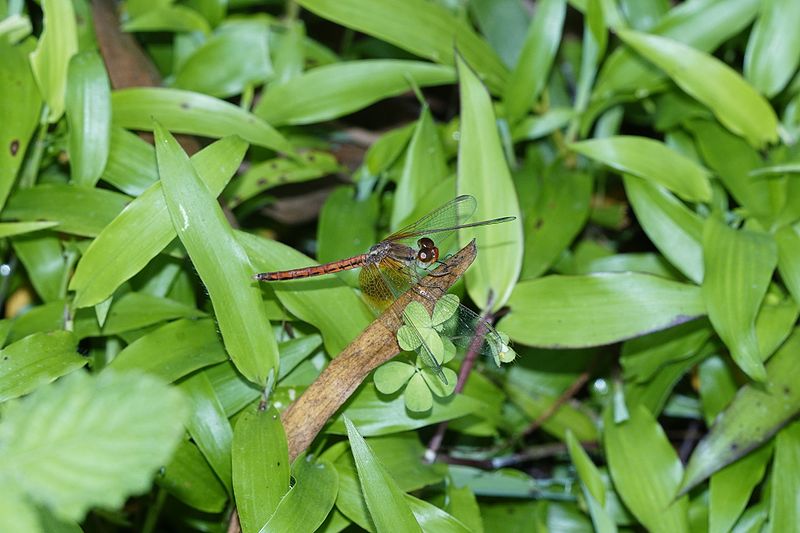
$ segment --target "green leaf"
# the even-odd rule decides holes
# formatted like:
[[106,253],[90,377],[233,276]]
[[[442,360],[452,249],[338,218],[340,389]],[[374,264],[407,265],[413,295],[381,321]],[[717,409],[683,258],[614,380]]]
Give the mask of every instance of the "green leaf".
[[505,306],[521,270],[523,249],[522,221],[517,196],[503,151],[490,96],[470,66],[459,56],[457,60],[461,105],[461,118],[458,163],[457,191],[459,195],[470,194],[479,201],[473,220],[480,221],[502,216],[515,216],[516,220],[459,232],[459,242],[463,247],[475,236],[479,249],[484,247],[491,253],[480,253],[465,276],[466,286],[472,300],[482,307],[487,305],[491,299],[493,310]]
[[403,395],[406,408],[413,413],[423,413],[432,409],[433,405],[433,396],[426,382],[420,373],[415,373],[408,382]]
[[[323,278],[272,283],[268,284],[280,302],[295,316],[317,328],[322,334],[326,349],[331,356],[335,356],[350,342],[373,320],[373,315],[355,292],[333,275]],[[282,270],[312,265],[314,261],[294,249],[275,241],[240,232],[235,235],[246,251],[256,269],[251,273]]]
[[154,147],[137,135],[117,126],[111,126],[110,143],[107,163],[103,173],[102,179],[127,194],[134,196],[138,196],[159,179]]
[[[760,352],[755,329],[755,319],[777,263],[777,248],[774,241],[769,235],[745,230],[734,230],[713,216],[706,220],[703,238],[705,273],[702,292],[712,325],[730,351],[738,366],[754,380],[763,381],[766,375],[762,361],[770,354]],[[732,294],[737,295],[735,299],[730,299]]]
[[616,532],[617,528],[611,516],[606,510],[606,490],[599,472],[572,432],[568,430],[566,436],[567,447],[571,458],[581,482],[582,493],[587,502],[594,526],[596,531],[604,533]]
[[65,106],[67,121],[69,126],[68,147],[72,183],[89,187],[95,186],[105,168],[109,151],[111,116],[110,86],[103,62],[99,54],[93,51],[86,51],[73,56],[69,64]]
[[479,37],[463,19],[454,15],[443,6],[422,0],[386,0],[379,2],[359,0],[299,0],[299,4],[313,13],[349,28],[378,38],[416,55],[444,65],[455,64],[454,47],[458,50],[493,90],[497,90],[504,85],[508,72],[486,41]]
[[40,91],[49,108],[48,120],[52,123],[56,122],[64,112],[65,100],[65,91],[67,83],[67,73],[70,59],[78,50],[76,22],[72,3],[55,0],[43,0],[42,5],[42,10],[44,14],[44,28],[38,42],[36,50],[30,54],[31,68]]
[[175,74],[174,87],[206,94],[216,97],[224,98],[239,94],[249,85],[258,85],[264,83],[272,72],[269,57],[267,26],[260,21],[243,19],[227,22],[217,29],[217,33],[207,40],[181,63]]
[[85,365],[88,360],[77,354],[77,340],[71,332],[61,331],[48,333],[36,333],[13,343],[0,350],[0,402],[27,394],[52,381]]
[[800,513],[795,496],[800,489],[797,473],[800,466],[800,424],[795,422],[782,429],[775,438],[775,458],[772,466],[770,519],[770,525],[773,531],[784,531],[792,529],[800,520]]
[[777,141],[777,118],[774,111],[767,101],[759,94],[736,72],[721,61],[692,47],[667,38],[622,29],[618,34],[623,41],[664,71],[684,91],[711,109],[720,122],[731,131],[745,138],[754,147],[759,148],[768,143]]
[[505,88],[504,100],[507,119],[512,125],[529,112],[545,86],[561,39],[567,4],[566,0],[545,0],[538,3],[534,16],[529,27],[515,67],[512,71]]
[[39,221],[41,222],[36,222],[0,223],[0,238],[2,238],[34,232],[53,227],[58,225],[58,222]]
[[224,410],[206,374],[202,372],[198,372],[182,381],[179,386],[186,394],[190,402],[191,415],[186,424],[190,435],[230,495],[232,483],[232,448],[233,432]]
[[255,114],[274,126],[308,124],[331,120],[364,108],[380,100],[406,92],[415,84],[420,87],[450,84],[455,81],[455,74],[452,67],[435,65],[425,62],[398,60],[361,60],[317,67],[282,84],[272,85],[265,92],[254,110]]
[[608,344],[677,325],[705,313],[705,307],[699,287],[670,281],[652,275],[632,273],[603,273],[584,276],[551,276],[518,283],[509,301],[511,312],[499,322],[497,327],[507,333],[512,340],[533,346],[548,347],[584,347]]
[[623,179],[627,197],[642,228],[653,243],[669,262],[695,283],[703,282],[703,255],[702,244],[703,220],[665,189],[655,184],[624,174]]
[[[126,209],[110,222],[90,245],[79,262],[75,273],[70,281],[69,289],[76,292],[73,304],[77,308],[95,305],[111,296],[120,285],[140,271],[176,237],[176,231],[172,224],[160,181],[150,186],[144,193],[129,204]],[[218,195],[241,162],[248,145],[237,137],[228,137],[212,144],[192,157],[192,164],[212,197]]]
[[171,383],[197,369],[228,360],[228,356],[219,338],[214,321],[210,319],[191,320],[181,319],[165,325],[139,338],[120,351],[107,367],[116,371],[127,370],[140,370],[156,376]]
[[709,202],[711,198],[710,173],[694,161],[656,140],[634,136],[617,136],[590,140],[570,144],[571,148],[579,153],[609,166],[620,172],[629,173],[665,187],[683,199],[696,202]]
[[759,92],[771,98],[781,91],[791,79],[792,73],[796,71],[800,57],[800,36],[796,31],[796,21],[800,20],[800,4],[791,0],[768,0],[760,2],[760,12],[749,38],[744,58],[744,76]]
[[[398,396],[387,399],[378,394],[372,387],[365,387],[351,400],[343,414],[361,427],[360,432],[367,436],[383,435],[416,429],[437,423],[446,420],[450,420],[464,416],[473,412],[483,406],[482,402],[464,395],[457,395],[444,399],[434,398],[432,410],[424,417],[413,416],[406,410],[403,398]],[[337,434],[344,434],[346,430],[342,421],[341,417],[337,417],[326,430],[330,433]]]
[[392,206],[390,228],[396,230],[413,221],[409,219],[432,187],[449,173],[446,154],[432,116],[428,107],[424,106],[414,129],[405,157],[401,173],[397,180],[397,185]]
[[615,423],[610,408],[606,413],[604,425],[604,447],[614,486],[629,510],[650,531],[667,533],[688,532],[688,497],[674,498],[683,470],[680,460],[661,427],[646,408],[640,405],[631,409],[629,418],[621,423]]
[[768,362],[766,382],[753,385],[749,384],[742,387],[725,411],[718,416],[710,431],[698,444],[689,460],[681,487],[681,492],[686,492],[714,473],[765,442],[800,411],[800,393],[795,383],[797,374],[800,370],[800,359],[796,355],[800,349],[800,330],[795,330]]
[[279,413],[274,407],[263,409],[254,406],[243,413],[237,420],[233,437],[233,486],[237,508],[243,533],[257,533],[273,514],[290,486],[290,468],[287,443]]
[[61,184],[42,184],[31,188],[19,189],[10,198],[2,214],[3,220],[12,220],[35,221],[43,219],[59,222],[59,231],[80,236],[93,237],[97,236],[107,224],[117,216],[130,200],[128,196],[102,189],[79,187]]
[[126,22],[122,27],[123,31],[132,32],[200,32],[204,34],[210,33],[209,23],[202,15],[193,9],[182,5],[167,5],[156,7],[138,15]]
[[62,519],[81,520],[91,507],[120,508],[130,495],[143,493],[149,488],[153,474],[168,460],[183,434],[183,424],[187,416],[186,404],[179,392],[150,377],[135,373],[105,373],[95,378],[81,372],[76,372],[54,385],[42,388],[24,399],[6,404],[0,431],[0,471],[6,482],[23,488],[30,498],[46,506]]
[[143,293],[130,292],[123,295],[112,303],[106,320],[102,328],[103,335],[110,335],[142,328],[164,321],[180,318],[197,318],[206,314],[194,307],[166,298],[162,298]]
[[39,297],[46,302],[64,299],[64,282],[66,275],[65,251],[61,239],[51,232],[41,232],[36,234],[15,237],[11,241],[15,253],[24,266],[29,279]]
[[3,126],[0,130],[0,144],[3,148],[0,152],[0,210],[4,206],[9,193],[14,185],[18,171],[22,164],[29,143],[38,123],[42,101],[23,46],[10,46],[4,39],[0,39],[0,114],[3,118]]
[[416,372],[416,368],[412,365],[399,361],[390,361],[380,366],[375,372],[373,377],[376,389],[383,394],[392,394],[401,389]]
[[778,230],[774,235],[777,246],[778,254],[778,268],[782,279],[788,290],[796,302],[800,302],[800,232],[789,225]]
[[156,148],[163,193],[175,228],[209,294],[226,348],[237,367],[245,377],[262,386],[267,384],[270,374],[277,374],[278,362],[277,345],[272,334],[258,287],[252,281],[253,268],[244,250],[237,241],[219,205],[198,177],[188,158],[175,140],[163,127],[156,125]]
[[155,481],[172,495],[193,508],[209,513],[218,513],[222,511],[228,500],[228,495],[225,489],[195,444],[188,441],[182,441],[178,447],[171,460],[164,468],[161,476]]
[[394,531],[421,531],[419,526],[407,503],[401,490],[380,464],[370,448],[356,429],[352,422],[345,415],[344,420],[352,452],[356,465],[362,492],[368,508],[371,519],[379,533]]
[[323,459],[312,460],[308,457],[301,455],[295,461],[292,467],[292,475],[295,483],[282,499],[273,515],[260,531],[260,533],[292,531],[299,533],[311,533],[317,530],[331,511],[335,502],[338,490],[338,475],[333,464]]
[[154,88],[133,88],[114,91],[112,95],[113,121],[115,125],[130,129],[150,131],[154,129],[153,120],[158,121],[167,129],[176,133],[194,134],[206,137],[223,137],[231,135],[238,135],[250,143],[285,153],[291,153],[292,149],[288,141],[271,126],[256,116],[230,103],[202,94],[174,89]]
[[746,507],[752,495],[753,490],[762,480],[769,460],[772,456],[772,446],[765,445],[719,471],[712,476],[709,485],[709,531],[730,531]]
[[[592,441],[598,438],[596,424],[585,412],[570,405],[566,404],[561,406],[542,423],[542,429],[563,441],[566,437],[566,432],[569,430],[575,433],[577,438],[581,441]],[[554,395],[540,393],[532,394],[518,385],[508,384],[503,388],[509,398],[531,421],[536,420],[550,412],[558,398]]]

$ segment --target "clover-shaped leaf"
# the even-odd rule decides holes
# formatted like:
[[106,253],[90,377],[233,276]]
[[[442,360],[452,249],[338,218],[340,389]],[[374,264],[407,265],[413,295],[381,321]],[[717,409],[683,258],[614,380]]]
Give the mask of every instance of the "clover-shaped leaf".
[[374,375],[374,382],[378,391],[384,394],[392,394],[401,389],[417,371],[416,366],[400,361],[389,361],[378,368]]
[[[433,400],[430,388],[420,372],[416,372],[409,381],[404,394],[404,400],[407,410],[415,412],[424,412],[430,410],[433,405]],[[437,379],[434,375],[434,379]]]

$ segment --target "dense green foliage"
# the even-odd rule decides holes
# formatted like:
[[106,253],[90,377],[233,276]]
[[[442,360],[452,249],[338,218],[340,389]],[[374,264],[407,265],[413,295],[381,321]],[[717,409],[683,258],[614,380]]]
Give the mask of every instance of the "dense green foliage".
[[[108,21],[107,2],[0,0],[0,291],[5,313],[0,323],[0,531],[142,530],[263,531],[612,531],[643,528],[662,532],[793,531],[800,522],[800,423],[792,422],[800,409],[800,149],[800,2],[790,0],[583,0],[465,0],[125,1],[119,15],[122,32]],[[293,432],[279,416],[373,319],[352,272],[303,281],[257,284],[252,274],[299,267],[361,253],[382,237],[463,193],[477,198],[476,220],[513,215],[514,221],[463,232],[447,252],[477,238],[478,258],[453,292],[510,338],[518,357],[512,362],[447,354],[447,387],[431,379],[412,353],[404,353],[365,381],[304,453],[292,463]],[[438,336],[443,316],[414,315],[430,344],[445,345]]]

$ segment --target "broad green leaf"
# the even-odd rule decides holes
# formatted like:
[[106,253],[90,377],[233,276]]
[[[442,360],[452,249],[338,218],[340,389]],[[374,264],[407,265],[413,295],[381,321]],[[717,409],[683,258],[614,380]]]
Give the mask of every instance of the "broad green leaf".
[[451,483],[446,484],[445,504],[445,511],[467,527],[469,531],[476,533],[483,533],[484,531],[480,508],[474,493],[468,486],[458,487]]
[[416,125],[406,153],[401,173],[397,181],[397,185],[392,206],[390,229],[396,230],[403,226],[423,199],[432,187],[449,173],[446,155],[432,116],[428,107],[424,106]]
[[318,15],[344,26],[388,42],[411,53],[445,65],[455,65],[454,48],[458,50],[493,90],[498,90],[503,86],[508,75],[508,71],[486,41],[476,34],[465,20],[454,15],[443,6],[422,0],[386,0],[379,2],[360,0],[299,0],[300,5]]
[[63,299],[65,295],[64,290],[64,281],[67,274],[67,266],[65,260],[65,252],[62,241],[56,234],[49,232],[40,232],[35,234],[15,237],[11,241],[14,250],[18,258],[24,266],[28,277],[37,294],[43,301],[48,302]]
[[203,370],[211,383],[219,401],[224,408],[226,416],[230,417],[237,413],[263,395],[263,391],[241,376],[230,361],[215,365]]
[[543,0],[537,4],[535,13],[529,27],[517,62],[508,79],[504,93],[504,102],[507,121],[512,125],[529,112],[545,86],[561,39],[567,4],[566,0]]
[[607,273],[582,276],[549,276],[535,280],[518,283],[508,303],[511,312],[498,323],[497,328],[507,333],[511,339],[531,346],[550,347],[584,347],[608,344],[674,326],[705,314],[705,307],[699,287],[680,283],[645,274],[629,273]]
[[183,5],[165,5],[151,9],[125,22],[122,29],[128,32],[199,32],[207,34],[211,31],[207,20],[195,10]]
[[290,468],[286,438],[279,414],[275,408],[264,409],[254,406],[244,412],[238,417],[233,436],[233,486],[235,498],[243,533],[256,533],[272,516],[290,486]]
[[4,147],[0,152],[0,209],[4,206],[9,193],[13,186],[39,119],[42,101],[23,46],[12,46],[0,38],[0,114],[3,118],[3,126],[0,130],[0,146]]
[[54,123],[59,120],[64,112],[68,68],[71,57],[78,52],[77,34],[75,14],[72,3],[59,0],[43,0],[42,5],[42,10],[44,14],[44,28],[38,42],[36,50],[30,54],[31,68],[39,89],[49,109],[48,121]]
[[797,473],[800,468],[800,423],[795,422],[782,429],[777,435],[775,441],[775,456],[772,468],[771,504],[769,516],[771,517],[770,524],[772,531],[788,531],[795,527],[800,521],[800,509],[797,504],[797,496],[800,485]]
[[338,489],[338,475],[333,464],[321,458],[314,461],[302,454],[295,461],[292,468],[293,485],[282,499],[274,513],[266,524],[261,528],[260,533],[293,531],[299,533],[311,533],[317,530],[331,511],[335,502]]
[[529,206],[525,213],[525,235],[524,258],[521,275],[522,280],[538,277],[550,268],[583,228],[589,215],[593,183],[591,176],[585,173],[568,171],[559,166],[536,180],[539,187],[534,198],[529,199]]
[[156,470],[168,461],[183,434],[183,424],[188,415],[186,403],[178,391],[151,377],[135,373],[104,373],[96,378],[79,371],[53,385],[41,388],[26,398],[6,403],[0,430],[0,469],[5,482],[23,488],[28,497],[45,506],[62,519],[81,520],[92,506],[113,509],[121,508],[128,497],[148,490]]
[[[327,276],[322,278],[281,282],[274,282],[266,284],[273,291],[278,299],[293,315],[317,328],[323,336],[326,349],[331,356],[335,356],[361,332],[373,319],[373,315],[356,293],[335,276]],[[314,261],[286,245],[239,231],[235,236],[249,255],[254,268],[250,275],[258,272],[275,271],[313,265]]]
[[223,485],[230,495],[232,484],[232,450],[233,432],[224,410],[206,374],[202,372],[198,372],[182,381],[179,386],[189,400],[190,406],[190,416],[186,424],[189,433]]
[[259,85],[264,83],[272,72],[269,57],[267,26],[258,20],[242,19],[228,22],[218,29],[217,33],[204,42],[193,54],[183,61],[175,74],[174,87],[223,98],[239,94],[249,85]]
[[200,135],[206,137],[224,137],[230,135],[236,135],[253,144],[285,153],[292,153],[292,148],[287,140],[270,125],[254,115],[228,102],[198,93],[174,89],[154,88],[132,88],[114,91],[112,95],[113,123],[124,128],[150,131],[154,129],[153,120],[157,121],[170,131]]
[[58,225],[58,222],[39,221],[41,222],[20,222],[0,223],[0,238],[8,237],[25,234],[51,228]]
[[[420,428],[446,420],[450,420],[461,417],[474,412],[482,407],[482,402],[464,395],[455,395],[445,399],[433,398],[433,409],[423,417],[409,413],[406,409],[403,398],[393,396],[389,398],[381,397],[373,387],[363,387],[348,404],[344,412],[345,416],[360,426],[360,432],[366,436],[373,436],[390,434]],[[346,429],[340,415],[327,427],[327,431],[334,434],[345,434]]]
[[37,333],[15,342],[0,350],[0,402],[27,394],[44,385],[85,365],[89,360],[77,354],[77,340],[71,332],[59,331],[48,333]]
[[103,172],[108,158],[110,139],[111,109],[109,80],[102,59],[99,54],[93,51],[86,51],[73,56],[70,62],[67,81],[65,107],[67,122],[69,126],[68,145],[71,179],[72,183],[88,187],[94,187]]
[[265,92],[254,110],[255,114],[274,126],[308,124],[331,120],[364,108],[380,100],[409,91],[415,85],[421,87],[450,84],[455,81],[455,74],[452,67],[431,64],[426,62],[399,60],[360,60],[317,67],[280,85],[271,85]]
[[664,188],[636,177],[624,175],[623,180],[627,197],[642,228],[656,247],[674,266],[695,283],[703,282],[703,252],[701,244],[702,240],[703,222],[698,215],[693,212]]
[[688,497],[674,498],[683,473],[681,462],[660,425],[646,408],[640,405],[631,409],[629,419],[617,424],[613,419],[612,410],[608,408],[604,420],[604,449],[615,488],[630,511],[649,531],[669,533],[688,532]]
[[402,491],[381,465],[370,448],[356,429],[352,422],[345,415],[344,420],[352,453],[354,457],[362,492],[377,532],[404,531],[421,531],[420,527],[410,509]]
[[763,362],[769,354],[760,352],[755,329],[755,319],[777,264],[777,248],[773,239],[767,234],[744,230],[734,230],[712,215],[706,220],[703,237],[705,275],[702,288],[703,297],[712,325],[730,351],[738,366],[753,379],[761,382],[766,378]]
[[415,366],[407,363],[393,360],[383,364],[376,370],[373,376],[375,386],[377,390],[383,394],[389,395],[395,393],[403,387],[416,372]]
[[772,455],[772,446],[765,445],[741,458],[712,475],[709,484],[709,532],[721,532],[730,531],[746,507],[756,486],[762,481],[767,465]]
[[8,484],[4,486],[4,496],[0,502],[0,529],[8,533],[45,533],[41,523],[37,515],[37,510],[32,504],[24,495],[19,487],[15,487]]
[[[76,292],[73,306],[80,307],[94,305],[110,297],[121,284],[140,271],[176,237],[176,231],[172,224],[160,181],[150,186],[144,193],[129,204],[124,211],[106,226],[84,253],[70,282],[69,289]],[[212,197],[219,194],[239,165],[247,148],[246,144],[236,137],[229,137],[216,142],[193,156],[191,162]]]
[[457,187],[458,195],[470,194],[477,199],[478,205],[473,220],[478,221],[504,216],[515,216],[515,220],[459,232],[459,243],[463,246],[475,238],[480,252],[465,276],[466,286],[472,300],[480,307],[486,307],[491,301],[491,307],[496,310],[505,305],[521,271],[523,250],[522,220],[517,196],[501,144],[490,96],[470,66],[459,56],[457,60],[459,79],[461,114]]
[[732,365],[721,356],[715,355],[703,361],[698,368],[699,390],[705,423],[710,426],[718,414],[723,411],[733,398],[738,388],[734,375]]
[[763,0],[759,15],[750,34],[744,58],[744,76],[759,92],[771,98],[781,91],[790,80],[800,61],[800,35],[795,31],[797,23],[800,19],[800,4],[792,0]]
[[710,176],[708,171],[694,161],[671,149],[661,142],[643,137],[631,136],[616,136],[607,138],[586,140],[569,146],[579,153],[611,167],[620,172],[628,173],[665,187],[683,199],[695,202],[709,202],[711,198]]
[[96,237],[108,223],[121,212],[130,200],[128,196],[102,189],[90,188],[59,184],[42,184],[31,188],[19,189],[10,198],[2,214],[3,220],[13,220],[34,221],[44,219],[59,222],[59,231],[80,236]]
[[681,487],[681,492],[686,492],[720,469],[738,459],[765,442],[795,416],[800,410],[800,392],[795,385],[797,372],[800,372],[800,359],[796,356],[800,348],[800,330],[795,329],[791,336],[769,360],[766,369],[767,377],[764,383],[748,384],[742,387],[726,410],[718,416],[710,431],[698,444],[689,460]]
[[158,173],[154,147],[137,135],[117,126],[111,126],[110,143],[107,163],[103,173],[102,179],[119,189],[123,192],[132,196],[139,196],[149,187],[158,180]]
[[139,338],[120,351],[107,367],[116,371],[129,370],[140,370],[156,376],[171,383],[197,369],[228,360],[228,356],[219,338],[214,321],[210,319],[191,320],[181,319],[165,325]]
[[232,359],[243,375],[258,385],[266,386],[271,374],[277,375],[278,361],[277,345],[271,331],[259,290],[252,280],[254,270],[244,250],[238,242],[220,207],[206,186],[198,177],[188,158],[173,137],[161,125],[156,125],[156,149],[164,198],[175,228],[209,294],[226,348]]
[[218,513],[222,511],[228,500],[228,495],[225,489],[196,445],[185,440],[178,447],[171,460],[163,469],[160,477],[156,478],[156,482],[173,496],[190,506],[203,512],[212,513]]
[[800,234],[797,230],[790,226],[786,226],[777,231],[774,236],[777,244],[778,256],[778,268],[782,279],[787,288],[796,302],[800,302]]
[[695,48],[667,38],[622,29],[618,34],[622,40],[645,58],[663,70],[684,91],[711,109],[720,122],[733,132],[745,138],[753,146],[759,148],[777,140],[777,118],[774,111],[767,101],[759,94],[737,73],[721,61]]

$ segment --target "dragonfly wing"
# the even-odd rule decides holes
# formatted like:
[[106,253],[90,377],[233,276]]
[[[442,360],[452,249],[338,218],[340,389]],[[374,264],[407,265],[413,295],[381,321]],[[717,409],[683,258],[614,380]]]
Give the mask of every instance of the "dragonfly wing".
[[436,242],[444,241],[457,227],[466,223],[476,211],[477,203],[475,197],[468,195],[462,195],[457,197],[419,219],[415,222],[395,232],[386,239],[388,240],[413,243],[418,239],[429,234],[437,234]]
[[362,294],[374,311],[378,314],[388,307],[399,295],[391,286],[387,279],[376,264],[372,263],[367,263],[361,270],[359,274],[359,284],[362,290]]
[[442,341],[437,332],[430,327],[419,324],[404,312],[404,322],[407,327],[407,333],[412,336],[417,340],[413,344],[419,346],[417,351],[424,364],[446,385],[448,382],[443,371],[440,363],[434,352],[434,344],[437,350],[444,355],[444,347]]
[[441,327],[443,335],[447,336],[456,346],[466,349],[470,347],[478,332],[485,332],[479,351],[482,355],[490,357],[498,361],[502,353],[508,350],[507,344],[493,326],[474,312],[460,303],[440,300],[443,305],[452,305],[458,307],[449,313],[450,317]]

